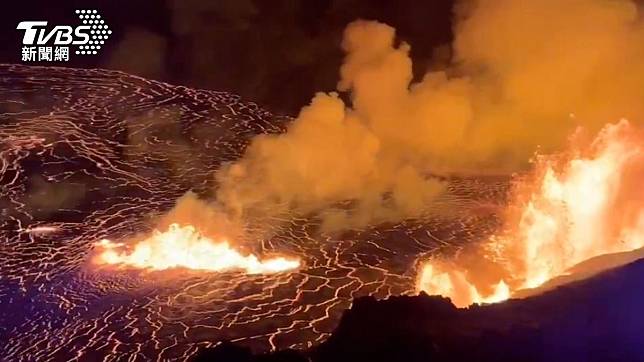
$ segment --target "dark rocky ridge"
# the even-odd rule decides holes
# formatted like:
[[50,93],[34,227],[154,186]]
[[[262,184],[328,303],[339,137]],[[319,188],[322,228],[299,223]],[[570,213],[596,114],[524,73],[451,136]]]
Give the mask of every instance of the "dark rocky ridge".
[[230,362],[271,361],[419,361],[644,361],[644,312],[641,307],[644,300],[644,259],[625,266],[604,272],[592,278],[563,286],[541,295],[487,306],[477,306],[467,309],[457,309],[445,298],[424,295],[392,297],[386,300],[377,301],[371,297],[359,298],[344,314],[339,325],[330,338],[319,346],[300,354],[290,351],[283,351],[272,354],[254,356],[245,349],[228,344],[200,352],[193,361],[225,361]]

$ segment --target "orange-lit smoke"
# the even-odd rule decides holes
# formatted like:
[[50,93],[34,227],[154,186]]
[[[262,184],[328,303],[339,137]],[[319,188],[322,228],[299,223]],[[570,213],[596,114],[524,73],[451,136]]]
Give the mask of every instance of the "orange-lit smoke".
[[[195,201],[190,198],[181,199],[177,207],[186,211],[181,222],[166,216],[166,224],[194,225],[221,231],[205,220],[205,214],[236,230],[253,219],[285,213],[319,215],[325,229],[337,230],[421,216],[435,197],[443,191],[444,184],[432,175],[497,173],[523,170],[538,146],[545,153],[561,150],[568,134],[580,126],[596,133],[605,122],[627,117],[637,124],[644,119],[644,26],[636,4],[630,0],[463,0],[455,9],[453,53],[450,65],[414,78],[409,44],[397,39],[393,27],[373,21],[355,21],[347,26],[342,44],[346,56],[342,66],[337,91],[348,93],[349,105],[335,92],[316,94],[283,134],[260,135],[253,139],[242,158],[217,171],[218,188],[214,205],[183,205]],[[532,213],[521,223],[530,224],[541,218],[585,215],[558,208],[557,196],[572,204],[576,188],[563,187],[577,177],[553,169],[543,177],[552,182],[553,201],[546,207],[535,201]],[[549,261],[552,265],[528,266],[516,261],[508,265],[529,280],[525,286],[568,267],[570,263],[594,253],[613,250],[593,237],[586,248],[565,251],[573,255]],[[498,296],[522,286],[519,280],[497,281],[488,288],[476,289],[483,299],[496,289]],[[519,251],[531,257],[559,248],[559,243],[550,243]],[[582,238],[582,226],[569,237]],[[605,202],[590,197],[584,202]],[[594,159],[581,158],[582,166]],[[559,225],[551,233],[564,232]],[[480,273],[487,278],[495,273]]]
[[634,2],[626,0],[480,0],[461,2],[456,9],[455,34],[452,63],[444,69],[431,71],[414,81],[409,44],[397,41],[393,27],[373,21],[357,21],[347,25],[342,46],[347,55],[340,71],[339,92],[349,92],[351,103],[347,104],[335,93],[318,93],[293,122],[285,134],[257,136],[241,159],[218,172],[218,199],[225,209],[237,216],[288,211],[319,214],[329,229],[348,228],[418,216],[444,186],[430,174],[507,172],[525,168],[528,160],[540,145],[542,152],[552,152],[562,147],[568,134],[580,125],[595,132],[607,121],[627,117],[638,123],[644,115],[644,27]]
[[419,278],[419,288],[431,294],[438,294],[450,297],[457,306],[466,306],[473,303],[488,303],[507,299],[514,291],[538,287],[553,278],[566,273],[575,265],[601,255],[635,250],[644,247],[644,191],[641,186],[644,181],[644,136],[642,131],[630,125],[628,121],[624,120],[605,126],[594,141],[587,147],[575,146],[565,155],[537,157],[534,177],[521,179],[515,189],[515,197],[504,232],[492,237],[489,241],[466,250],[453,260],[431,260],[422,266]]

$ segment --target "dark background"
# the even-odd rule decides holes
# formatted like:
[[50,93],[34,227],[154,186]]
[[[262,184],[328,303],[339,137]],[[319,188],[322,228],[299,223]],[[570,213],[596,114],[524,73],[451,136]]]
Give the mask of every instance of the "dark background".
[[1,30],[0,63],[21,63],[21,42],[23,31],[15,30],[19,21],[34,20],[49,21],[48,30],[57,25],[79,25],[74,9],[97,9],[113,32],[98,55],[90,56],[70,55],[70,61],[61,63],[42,62],[38,64],[75,67],[116,69],[149,78],[194,87],[233,92],[258,103],[277,113],[295,114],[318,91],[335,90],[343,55],[340,46],[343,29],[349,22],[360,18],[384,22],[396,28],[399,39],[411,43],[415,75],[420,76],[429,68],[448,59],[451,36],[452,0],[418,0],[382,1],[370,0],[222,0],[92,1],[48,1],[14,1],[0,14]]

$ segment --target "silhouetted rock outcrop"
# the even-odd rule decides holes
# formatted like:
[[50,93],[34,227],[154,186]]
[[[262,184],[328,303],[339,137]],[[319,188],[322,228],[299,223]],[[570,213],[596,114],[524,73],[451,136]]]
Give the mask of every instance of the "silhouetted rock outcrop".
[[[253,356],[245,349],[243,361],[306,361],[394,361],[584,361],[644,361],[644,259],[603,273],[589,279],[563,286],[539,296],[497,304],[460,309],[455,308],[448,299],[423,294],[414,297],[404,296],[378,301],[370,297],[357,299],[351,309],[346,311],[339,326],[328,340],[311,350],[299,352],[289,351]],[[224,344],[212,350],[203,350],[194,361],[238,361],[230,358],[215,359],[213,352],[230,350],[230,345]]]

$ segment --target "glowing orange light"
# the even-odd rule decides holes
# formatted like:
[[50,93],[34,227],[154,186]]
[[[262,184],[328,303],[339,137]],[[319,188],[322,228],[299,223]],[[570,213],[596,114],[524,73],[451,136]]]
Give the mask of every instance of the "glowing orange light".
[[509,217],[506,232],[491,238],[483,247],[482,259],[501,270],[496,287],[486,294],[480,289],[491,290],[481,280],[479,273],[485,272],[480,267],[432,260],[422,266],[418,281],[418,290],[450,297],[456,306],[466,306],[475,303],[488,303],[501,301],[511,297],[514,291],[538,287],[555,277],[566,274],[569,269],[579,263],[600,255],[636,250],[644,246],[644,204],[640,185],[644,178],[644,164],[643,137],[625,119],[616,124],[606,125],[586,152],[578,152],[559,168],[555,158],[542,157],[538,159],[534,184],[521,189],[526,193],[517,197],[517,214]]
[[255,255],[243,255],[231,247],[227,240],[217,242],[200,234],[191,226],[181,226],[172,223],[166,232],[156,231],[148,238],[137,243],[128,251],[123,243],[115,243],[105,238],[95,245],[103,249],[96,259],[96,263],[118,265],[154,270],[161,270],[178,267],[192,269],[213,271],[242,270],[250,274],[279,272],[297,268],[300,264],[299,260],[276,257],[260,261]]

